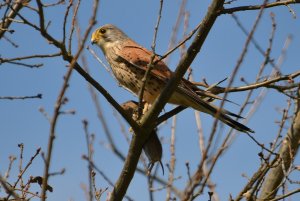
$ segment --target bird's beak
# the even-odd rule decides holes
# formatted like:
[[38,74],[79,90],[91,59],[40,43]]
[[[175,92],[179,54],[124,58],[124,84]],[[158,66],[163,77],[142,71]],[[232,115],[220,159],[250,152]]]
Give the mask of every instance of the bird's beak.
[[91,39],[91,44],[94,45],[97,41],[96,40],[95,33],[93,33]]

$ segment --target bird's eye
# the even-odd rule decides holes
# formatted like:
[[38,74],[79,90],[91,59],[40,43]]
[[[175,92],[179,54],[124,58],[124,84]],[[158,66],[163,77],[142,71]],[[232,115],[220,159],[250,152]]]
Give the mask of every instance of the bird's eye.
[[104,29],[100,29],[100,33],[103,34],[107,33],[106,32],[106,30]]

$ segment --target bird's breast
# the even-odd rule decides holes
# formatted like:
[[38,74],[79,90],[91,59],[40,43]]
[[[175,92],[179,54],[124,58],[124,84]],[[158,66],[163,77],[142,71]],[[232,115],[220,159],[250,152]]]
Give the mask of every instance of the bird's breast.
[[[113,72],[120,85],[128,90],[137,96],[142,88],[143,84],[144,71],[140,69],[135,68],[134,66],[130,66],[124,63],[120,62],[111,61],[110,64]],[[164,83],[156,78],[154,76],[150,75],[147,80],[144,91],[143,95],[143,99],[149,103],[153,103],[157,97],[160,93],[164,85]]]

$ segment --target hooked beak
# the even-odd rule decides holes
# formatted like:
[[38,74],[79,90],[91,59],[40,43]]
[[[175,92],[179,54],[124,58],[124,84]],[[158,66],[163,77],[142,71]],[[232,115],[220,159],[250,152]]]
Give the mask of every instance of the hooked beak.
[[96,44],[96,40],[92,39],[91,38],[91,43],[92,45]]

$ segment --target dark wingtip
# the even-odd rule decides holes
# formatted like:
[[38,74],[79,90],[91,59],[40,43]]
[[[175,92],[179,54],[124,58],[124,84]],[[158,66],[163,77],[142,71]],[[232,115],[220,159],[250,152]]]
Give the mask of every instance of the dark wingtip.
[[249,133],[255,133],[255,131],[244,125],[240,123],[239,124],[239,128],[232,127],[242,132]]
[[239,122],[234,120],[225,114],[221,114],[221,118],[220,120],[224,122],[224,123],[237,130],[241,132],[248,133],[255,133],[255,131],[254,131],[248,127],[243,124]]

